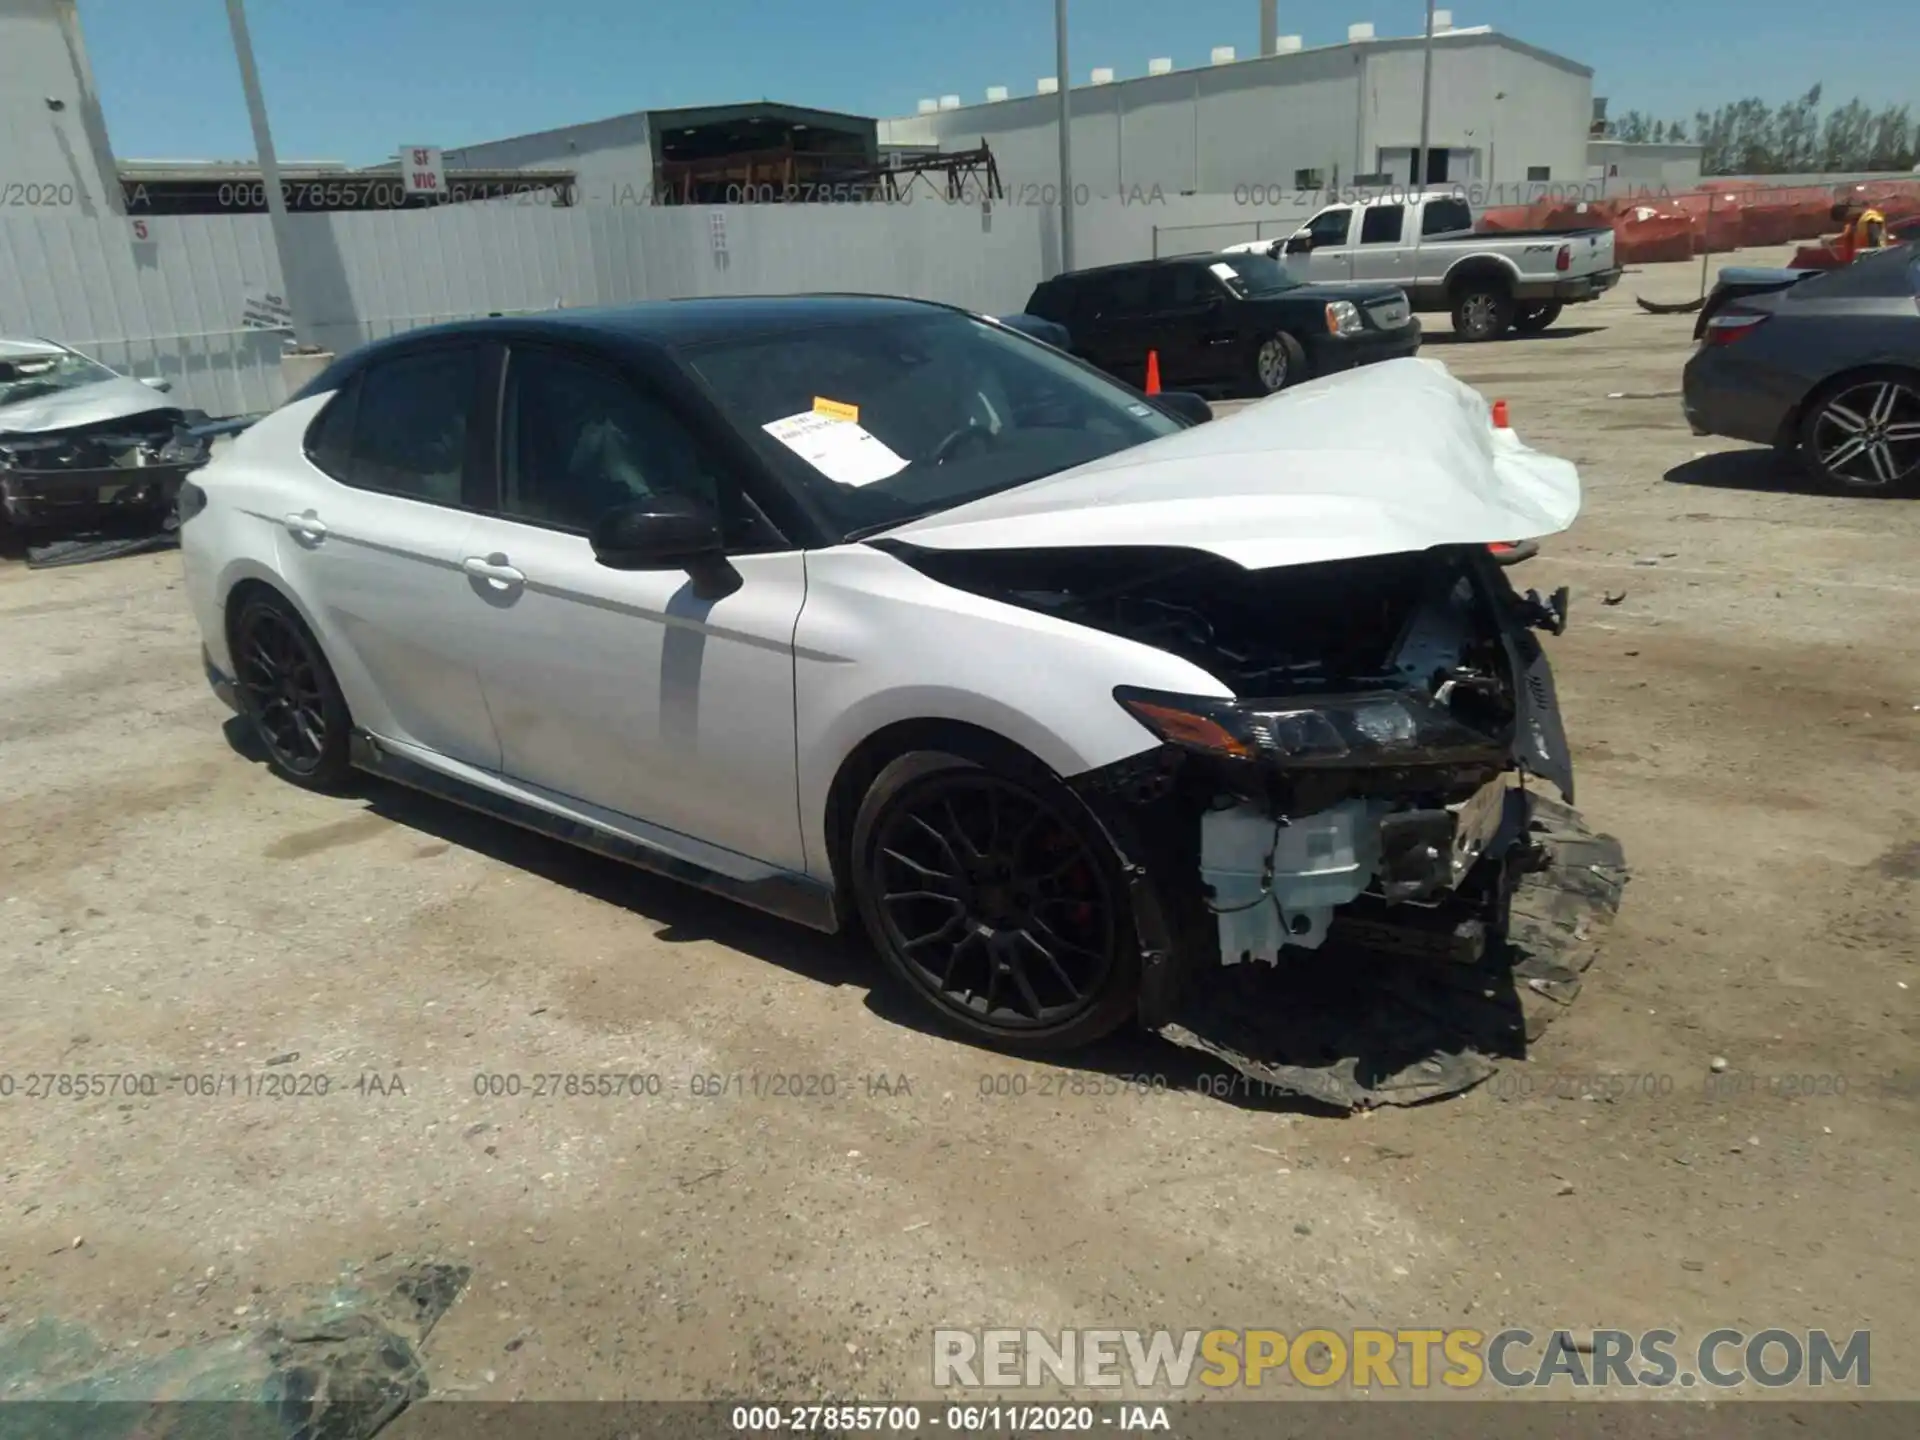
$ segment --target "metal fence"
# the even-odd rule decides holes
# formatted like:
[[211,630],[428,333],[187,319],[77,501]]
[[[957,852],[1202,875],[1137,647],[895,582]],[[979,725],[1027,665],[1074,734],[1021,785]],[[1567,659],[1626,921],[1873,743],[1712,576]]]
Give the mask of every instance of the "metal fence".
[[1055,217],[1044,208],[950,203],[921,196],[913,204],[697,207],[461,206],[426,212],[294,216],[288,270],[283,276],[265,216],[150,218],[0,216],[0,334],[53,337],[127,373],[169,379],[180,402],[218,414],[252,412],[280,403],[286,301],[297,306],[300,341],[338,352],[418,325],[483,315],[689,296],[838,290],[916,296],[996,314],[1021,309],[1036,282],[1058,268]]

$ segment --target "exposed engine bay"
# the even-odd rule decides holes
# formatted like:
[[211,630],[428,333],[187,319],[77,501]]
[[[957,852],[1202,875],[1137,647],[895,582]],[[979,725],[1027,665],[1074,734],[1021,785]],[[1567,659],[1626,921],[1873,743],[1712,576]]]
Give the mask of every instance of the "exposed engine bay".
[[[1425,1099],[1473,1084],[1494,1069],[1485,1053],[1513,1040],[1513,1016],[1474,1040],[1381,1041],[1387,971],[1487,991],[1488,967],[1505,968],[1504,989],[1539,978],[1570,1000],[1578,972],[1555,957],[1537,976],[1517,976],[1511,942],[1522,893],[1549,885],[1556,860],[1543,826],[1576,843],[1585,835],[1576,812],[1529,787],[1548,781],[1571,803],[1573,779],[1550,670],[1535,632],[1564,629],[1567,595],[1518,594],[1485,547],[1455,547],[1254,571],[1196,551],[1121,548],[983,552],[903,551],[902,558],[944,583],[1154,646],[1202,668],[1234,693],[1231,699],[1121,689],[1113,696],[1164,744],[1074,782],[1138,868],[1149,966],[1142,1019],[1181,1043],[1210,1051],[1268,1083],[1344,1106]],[[1243,989],[1319,987],[1321,952],[1361,989],[1343,1041],[1329,1043],[1329,996],[1248,998]],[[1588,836],[1610,886],[1575,888],[1609,914],[1625,872],[1616,843]],[[1241,1037],[1232,1043],[1207,1038],[1192,1017],[1197,1003],[1211,1024]],[[1284,1037],[1249,1035],[1255,1020],[1278,1017]],[[1534,893],[1530,902],[1563,919],[1568,907]],[[1239,998],[1220,1002],[1218,980]]]
[[112,518],[163,514],[171,508],[181,478],[206,458],[207,442],[193,433],[192,416],[171,407],[50,433],[10,434],[0,429],[0,503],[8,519],[21,528],[60,530],[87,528]]

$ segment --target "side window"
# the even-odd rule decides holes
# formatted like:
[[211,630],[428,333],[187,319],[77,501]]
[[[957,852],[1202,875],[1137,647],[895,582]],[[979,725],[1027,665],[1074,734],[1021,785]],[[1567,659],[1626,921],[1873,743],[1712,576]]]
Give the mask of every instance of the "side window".
[[1467,202],[1455,199],[1437,199],[1429,202],[1423,211],[1422,222],[1422,236],[1469,231],[1473,225],[1472,211]]
[[361,380],[356,374],[335,394],[309,428],[305,441],[306,454],[311,462],[328,475],[345,483],[350,483],[350,462],[354,423]]
[[1349,231],[1352,213],[1350,208],[1340,207],[1322,211],[1309,222],[1308,230],[1316,248],[1345,245]]
[[1370,206],[1363,211],[1362,231],[1360,241],[1361,245],[1398,243],[1401,239],[1404,221],[1404,206],[1398,205]]
[[472,348],[448,348],[414,354],[378,363],[360,376],[352,405],[352,443],[345,481],[356,486],[444,505],[461,504],[471,414],[477,390],[479,351]]
[[1119,272],[1110,277],[1106,301],[1101,308],[1101,314],[1107,318],[1135,316],[1148,312],[1151,304],[1149,272],[1143,267]]
[[1096,278],[1083,278],[1074,283],[1069,295],[1065,320],[1071,326],[1077,322],[1083,324],[1096,319],[1107,309],[1108,286],[1103,280]]
[[1157,312],[1192,308],[1200,304],[1214,292],[1208,286],[1204,274],[1195,266],[1182,264],[1159,267],[1151,273],[1148,298],[1151,310]]
[[775,539],[700,441],[666,404],[608,368],[552,351],[531,348],[514,350],[509,358],[503,416],[501,512],[505,517],[584,532],[610,509],[655,495],[674,493],[695,497],[720,515],[730,545],[749,546]]

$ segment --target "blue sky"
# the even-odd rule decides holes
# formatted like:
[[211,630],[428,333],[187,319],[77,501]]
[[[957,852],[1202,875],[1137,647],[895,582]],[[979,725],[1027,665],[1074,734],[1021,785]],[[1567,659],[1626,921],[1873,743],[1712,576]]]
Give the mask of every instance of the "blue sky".
[[[452,146],[641,109],[763,98],[881,116],[910,113],[919,97],[955,93],[976,102],[993,83],[1031,94],[1037,77],[1054,73],[1051,0],[403,0],[249,0],[248,11],[277,148],[282,158],[374,163],[410,142]],[[1830,7],[1780,0],[1452,0],[1456,25],[1484,24],[1591,65],[1615,113],[1638,107],[1672,119],[1749,93],[1781,101],[1820,80],[1830,101],[1859,94],[1873,103],[1920,101],[1920,4],[1913,0],[1849,0]],[[222,0],[79,0],[82,22],[116,152],[124,158],[245,158],[253,152]],[[1149,57],[1171,56],[1180,67],[1203,62],[1215,44],[1257,50],[1258,0],[1071,0],[1072,70],[1081,84],[1096,64],[1142,75]],[[1281,28],[1313,45],[1343,41],[1348,22],[1371,19],[1382,36],[1419,32],[1425,0],[1281,0]]]

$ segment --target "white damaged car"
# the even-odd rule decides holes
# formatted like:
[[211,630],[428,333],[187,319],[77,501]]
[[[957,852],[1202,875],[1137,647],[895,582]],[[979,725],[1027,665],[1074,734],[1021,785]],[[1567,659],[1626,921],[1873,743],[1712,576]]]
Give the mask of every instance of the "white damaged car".
[[[211,683],[247,720],[269,765],[291,782],[332,791],[367,770],[826,931],[856,926],[930,1014],[980,1042],[1027,1050],[1081,1047],[1133,1022],[1231,1060],[1247,1075],[1343,1105],[1423,1097],[1473,1082],[1514,1038],[1514,1013],[1463,1038],[1422,1033],[1401,1001],[1447,974],[1451,990],[1567,995],[1583,960],[1515,937],[1534,923],[1581,937],[1618,899],[1619,853],[1536,785],[1572,796],[1571,763],[1538,630],[1561,628],[1566,599],[1516,595],[1488,547],[1561,532],[1580,510],[1577,472],[1494,425],[1487,402],[1430,361],[1400,360],[1304,386],[1216,420],[1194,396],[1144,397],[1049,347],[962,311],[902,299],[829,296],[690,300],[415,330],[344,358],[186,482],[182,550]],[[1332,971],[1362,992],[1303,1005],[1246,992]],[[1286,1034],[1248,1028],[1269,1007]]]

